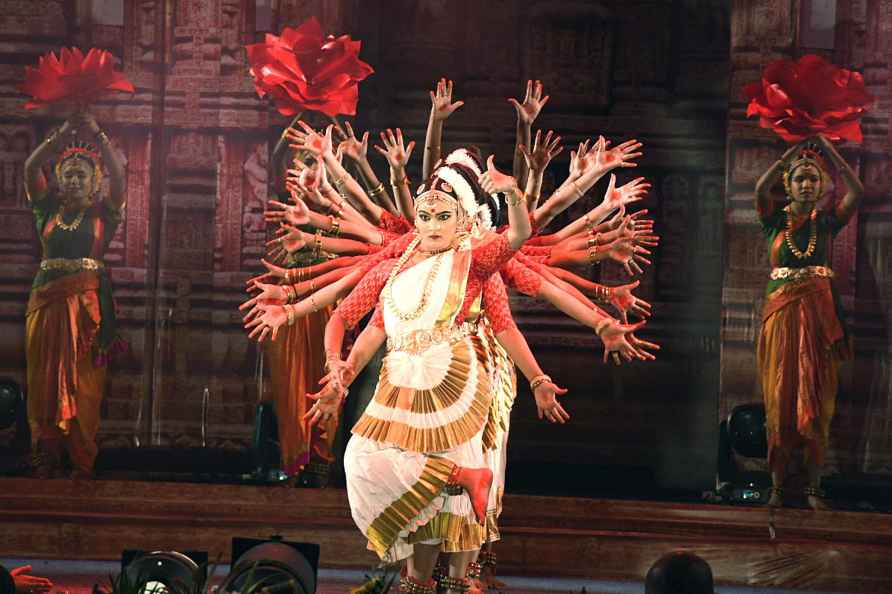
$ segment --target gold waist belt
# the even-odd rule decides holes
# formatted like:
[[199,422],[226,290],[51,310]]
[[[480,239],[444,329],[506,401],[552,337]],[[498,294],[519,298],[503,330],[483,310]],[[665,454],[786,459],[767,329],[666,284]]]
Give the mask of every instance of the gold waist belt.
[[91,258],[54,258],[50,259],[45,259],[40,262],[40,270],[45,271],[61,270],[67,272],[93,271],[102,269],[104,266],[104,262]]
[[834,274],[831,268],[823,266],[806,266],[808,267],[797,268],[783,267],[773,268],[770,274],[770,280],[796,280],[808,277],[823,277],[832,278]]
[[433,344],[455,342],[463,338],[477,333],[477,324],[466,322],[456,326],[445,328],[423,329],[387,338],[387,351],[406,351],[412,353],[417,353],[425,350]]

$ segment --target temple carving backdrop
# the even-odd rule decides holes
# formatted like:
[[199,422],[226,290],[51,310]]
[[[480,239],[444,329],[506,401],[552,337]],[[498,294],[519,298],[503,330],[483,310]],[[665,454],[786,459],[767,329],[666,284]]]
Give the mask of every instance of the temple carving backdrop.
[[[546,371],[570,391],[565,400],[574,420],[563,428],[538,422],[529,392],[522,386],[514,416],[510,455],[520,468],[603,472],[605,489],[625,480],[672,489],[704,489],[713,486],[718,421],[734,404],[761,399],[755,387],[754,342],[768,265],[752,204],[753,183],[782,147],[743,115],[742,84],[756,79],[767,60],[801,54],[798,2],[695,0],[604,1],[286,0],[48,0],[40,3],[1,0],[0,41],[16,51],[0,54],[0,253],[0,373],[24,380],[23,327],[28,288],[39,258],[32,220],[22,192],[23,159],[59,120],[46,113],[27,113],[15,86],[39,55],[64,45],[99,46],[114,52],[137,91],[133,97],[115,95],[94,108],[127,162],[127,214],[108,254],[121,323],[132,350],[112,366],[100,434],[101,446],[200,445],[202,393],[209,390],[208,444],[243,449],[250,444],[260,387],[257,348],[244,337],[237,308],[246,279],[257,271],[267,233],[261,216],[268,196],[268,148],[287,122],[256,97],[241,48],[263,34],[317,16],[326,30],[363,40],[362,58],[377,70],[360,88],[359,131],[401,126],[407,137],[422,142],[429,107],[428,90],[440,75],[454,79],[457,97],[467,102],[445,125],[446,148],[473,143],[508,169],[513,149],[515,116],[505,97],[520,95],[527,78],[540,78],[552,98],[535,125],[558,131],[567,147],[546,176],[546,191],[565,177],[569,147],[592,135],[640,139],[645,145],[640,167],[620,174],[621,182],[643,174],[654,186],[642,205],[656,220],[662,244],[641,281],[640,295],[654,304],[654,317],[641,335],[664,346],[657,361],[614,368],[602,365],[594,334],[544,306],[518,296],[511,298],[516,317]],[[834,458],[838,471],[892,472],[890,348],[890,208],[889,63],[892,46],[892,0],[840,2],[834,49],[825,51],[839,65],[861,69],[879,102],[865,121],[865,144],[844,153],[862,172],[869,192],[859,217],[837,240],[833,259],[856,338],[858,358],[847,376],[834,433]],[[590,274],[612,284],[629,282],[621,268],[607,264]],[[557,223],[582,214],[597,198],[603,184]],[[420,151],[416,151],[410,177],[419,179]],[[373,163],[383,175],[386,164],[373,153]]]

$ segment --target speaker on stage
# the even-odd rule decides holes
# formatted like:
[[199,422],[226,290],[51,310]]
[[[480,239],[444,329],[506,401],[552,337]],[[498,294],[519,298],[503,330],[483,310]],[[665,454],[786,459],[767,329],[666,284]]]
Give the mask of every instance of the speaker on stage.
[[718,491],[722,497],[733,502],[756,504],[765,503],[768,499],[768,490],[771,484],[770,475],[767,470],[767,456],[768,452],[765,408],[760,402],[736,406],[720,425],[718,472]]

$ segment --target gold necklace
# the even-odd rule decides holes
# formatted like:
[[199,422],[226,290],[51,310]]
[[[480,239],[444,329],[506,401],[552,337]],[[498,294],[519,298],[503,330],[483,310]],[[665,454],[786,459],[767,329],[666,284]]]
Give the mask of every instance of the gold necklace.
[[421,298],[416,308],[412,311],[407,313],[399,310],[393,296],[392,291],[393,284],[403,265],[408,261],[421,238],[416,238],[407,248],[406,252],[401,257],[394,266],[389,275],[384,288],[384,298],[386,303],[391,309],[397,317],[403,321],[410,321],[416,319],[422,314],[426,307],[431,293],[433,282],[436,277],[440,267],[445,251],[438,253],[425,281]]
[[817,240],[817,234],[816,211],[812,210],[810,217],[810,235],[806,250],[803,252],[799,250],[792,238],[792,216],[790,212],[787,213],[786,228],[784,232],[785,240],[788,248],[797,259],[806,259],[813,255],[816,248]]
[[73,231],[77,229],[81,223],[85,215],[87,209],[83,208],[76,217],[70,224],[66,224],[63,220],[61,211],[57,211],[55,218],[56,226],[61,229],[67,231]]

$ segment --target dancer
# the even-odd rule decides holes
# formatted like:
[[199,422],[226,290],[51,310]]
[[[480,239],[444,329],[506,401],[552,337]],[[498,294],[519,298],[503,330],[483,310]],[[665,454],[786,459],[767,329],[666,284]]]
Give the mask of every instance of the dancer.
[[[833,272],[828,265],[831,239],[851,220],[864,189],[860,180],[826,137],[819,135],[810,142],[802,142],[792,147],[762,175],[756,185],[756,207],[768,244],[771,269],[757,350],[757,362],[766,411],[770,466],[772,485],[769,505],[782,506],[787,467],[793,447],[805,447],[809,486],[805,490],[809,505],[816,510],[829,509],[820,488],[821,472],[837,395],[839,362],[849,355],[838,296],[831,282]],[[816,206],[827,189],[829,176],[821,154],[828,156],[849,189],[843,199],[828,212]],[[782,177],[788,203],[784,207],[773,201],[770,191]]]
[[[35,477],[56,476],[62,469],[62,452],[66,450],[76,479],[92,477],[97,448],[95,442],[106,375],[106,363],[110,352],[116,348],[115,320],[110,281],[102,259],[105,251],[123,217],[125,177],[123,164],[107,136],[88,112],[82,111],[73,115],[34,150],[25,163],[25,184],[41,243],[42,259],[32,289],[26,316],[26,336],[28,415],[32,438],[32,464]],[[55,164],[56,187],[49,187],[42,168],[68,140],[74,141],[61,151]],[[110,176],[109,195],[99,197],[103,162],[107,166]],[[79,133],[98,142],[99,150],[84,142],[75,140]]]

